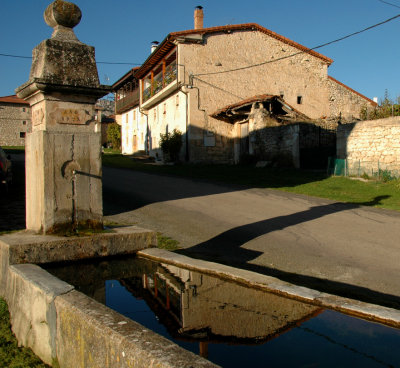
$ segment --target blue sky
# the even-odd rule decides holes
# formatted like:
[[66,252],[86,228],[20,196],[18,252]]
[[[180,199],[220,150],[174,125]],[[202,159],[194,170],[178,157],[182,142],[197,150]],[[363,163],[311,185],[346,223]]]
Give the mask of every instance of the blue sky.
[[[262,0],[237,1],[233,0],[171,0],[165,1],[113,0],[74,0],[83,12],[82,22],[75,29],[75,33],[82,42],[96,47],[96,61],[142,63],[149,55],[151,40],[162,41],[168,33],[193,28],[193,12],[196,5],[204,6],[204,27],[254,22],[308,47],[313,47],[357,31],[400,14],[400,0],[386,0],[399,8],[386,4],[379,0],[282,0],[278,1]],[[382,98],[386,88],[392,98],[400,96],[400,47],[399,43],[400,27],[400,17],[391,22],[317,51],[335,60],[329,69],[330,75],[370,98],[377,97]],[[52,30],[43,21],[43,12],[52,0],[1,0],[0,25],[0,53],[26,56],[30,56],[34,47],[46,38],[50,38]],[[5,57],[0,57],[0,96],[13,94],[15,88],[28,80],[31,60]],[[110,65],[98,64],[99,76],[102,84],[112,84],[130,69],[130,65]]]

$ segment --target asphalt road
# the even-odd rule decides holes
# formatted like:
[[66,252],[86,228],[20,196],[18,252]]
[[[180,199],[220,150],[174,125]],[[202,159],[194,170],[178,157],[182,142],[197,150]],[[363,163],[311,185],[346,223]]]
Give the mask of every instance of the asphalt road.
[[[336,294],[400,309],[400,213],[325,200],[258,188],[232,187],[172,177],[154,175],[112,168],[103,168],[103,183],[104,214],[108,220],[128,224],[134,224],[161,232],[179,241],[182,253],[194,257],[231,265],[278,277],[289,282]],[[379,202],[379,196],[371,202]]]

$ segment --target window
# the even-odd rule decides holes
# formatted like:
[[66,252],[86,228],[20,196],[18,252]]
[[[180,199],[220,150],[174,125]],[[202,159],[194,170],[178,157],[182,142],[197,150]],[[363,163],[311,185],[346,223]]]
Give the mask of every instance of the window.
[[297,104],[302,104],[303,102],[303,97],[301,96],[297,96]]
[[20,138],[25,138],[26,134],[25,132],[20,132]]
[[23,125],[26,125],[28,123],[25,121],[23,121]]
[[24,106],[22,109],[23,112],[26,112],[26,108]]

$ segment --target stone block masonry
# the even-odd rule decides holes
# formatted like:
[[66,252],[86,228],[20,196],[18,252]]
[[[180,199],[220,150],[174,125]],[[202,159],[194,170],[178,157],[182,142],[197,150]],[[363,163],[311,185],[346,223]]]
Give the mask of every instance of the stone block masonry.
[[365,121],[349,124],[339,126],[337,133],[337,157],[343,159],[347,159],[348,170],[350,175],[361,175],[365,173],[369,175],[374,175],[379,173],[379,171],[388,171],[392,176],[400,176],[400,117],[389,118],[369,121]]
[[1,102],[12,97],[6,97],[4,98],[0,98],[0,146],[24,146],[26,133],[31,132],[31,110],[28,104],[20,103]]

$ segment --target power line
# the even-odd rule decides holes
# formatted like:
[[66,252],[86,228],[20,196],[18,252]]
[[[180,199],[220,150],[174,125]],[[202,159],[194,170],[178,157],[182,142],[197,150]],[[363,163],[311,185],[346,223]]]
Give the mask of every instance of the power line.
[[238,98],[239,100],[243,100],[244,98],[233,93],[220,87],[216,85],[199,78],[198,78],[194,76],[193,75],[193,79],[195,79],[209,86],[214,88],[231,95],[234,97]]
[[139,63],[134,63],[118,62],[111,62],[99,61],[95,63],[99,64],[103,64],[116,65],[129,65],[139,66],[143,65]]
[[[195,74],[194,76],[202,76],[220,74],[227,73],[235,71],[243,70],[275,62],[290,58],[311,51],[325,47],[332,44],[337,43],[346,39],[362,33],[382,25],[392,21],[400,17],[400,14],[373,25],[356,32],[347,35],[331,41],[325,43],[306,50],[307,51],[302,51],[289,55],[280,58],[259,63],[227,70],[214,72],[204,73]],[[382,1],[384,0],[379,0]]]
[[[99,64],[103,64],[118,65],[132,65],[139,66],[143,64],[136,63],[118,62],[96,61],[98,62],[95,63]],[[26,56],[17,55],[7,54],[0,53],[0,56],[6,57],[17,58],[28,59],[32,59],[32,57]]]
[[32,57],[25,56],[21,56],[8,54],[4,54],[0,53],[0,56],[8,57],[17,58],[28,59],[32,59]]
[[377,0],[388,5],[398,8],[400,8],[400,6],[397,5],[384,0]]

